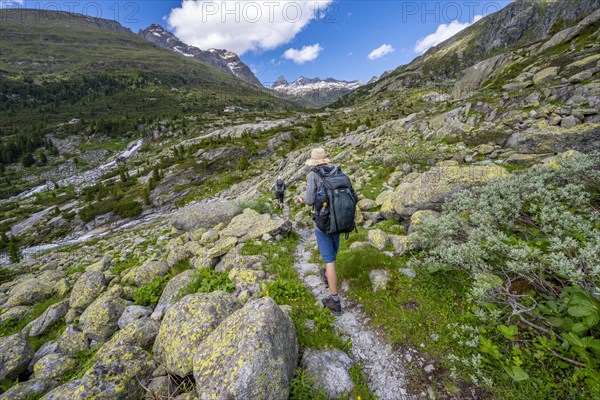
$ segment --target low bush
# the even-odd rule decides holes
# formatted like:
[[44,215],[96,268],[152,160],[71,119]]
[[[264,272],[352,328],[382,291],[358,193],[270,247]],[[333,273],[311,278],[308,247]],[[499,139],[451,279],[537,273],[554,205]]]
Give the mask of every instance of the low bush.
[[563,160],[559,169],[541,168],[493,182],[483,187],[462,192],[446,202],[442,216],[438,219],[429,219],[417,228],[415,235],[424,251],[408,263],[413,267],[426,269],[431,273],[454,271],[467,273],[470,282],[469,299],[471,305],[471,322],[450,324],[459,346],[451,357],[455,374],[468,375],[473,383],[491,388],[498,387],[505,389],[504,398],[521,398],[526,392],[531,399],[584,397],[600,399],[600,265],[597,258],[600,250],[600,156],[574,156]]
[[170,276],[165,276],[163,277],[158,277],[154,278],[150,284],[136,288],[133,295],[134,303],[143,306],[152,306],[157,304],[159,300],[164,288],[170,279]]

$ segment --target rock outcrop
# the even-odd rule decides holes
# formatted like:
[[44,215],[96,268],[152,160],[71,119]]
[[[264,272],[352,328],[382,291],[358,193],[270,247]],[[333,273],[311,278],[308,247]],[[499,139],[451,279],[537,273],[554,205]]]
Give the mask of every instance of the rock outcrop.
[[229,201],[218,200],[213,202],[189,205],[177,211],[174,215],[171,222],[173,226],[177,229],[185,231],[193,231],[202,228],[208,229],[213,227],[220,223],[227,224],[237,215],[242,213],[242,209],[234,203]]
[[271,298],[266,297],[248,303],[220,324],[198,347],[194,360],[194,376],[198,393],[200,399],[227,398],[278,400],[288,398],[291,380],[297,363],[298,347],[295,328],[292,321]]
[[186,295],[167,311],[163,320],[153,348],[154,357],[171,373],[183,377],[191,374],[193,370],[193,360],[197,353],[198,347],[220,323],[239,307],[234,297],[225,292],[219,291],[211,293]]

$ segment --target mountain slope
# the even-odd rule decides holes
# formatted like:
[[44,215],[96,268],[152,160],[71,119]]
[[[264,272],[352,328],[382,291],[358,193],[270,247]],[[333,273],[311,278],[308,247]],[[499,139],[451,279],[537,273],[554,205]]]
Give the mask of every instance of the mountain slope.
[[216,49],[202,50],[196,47],[188,45],[180,40],[174,35],[166,30],[161,25],[153,24],[147,28],[138,32],[138,35],[160,47],[174,51],[187,57],[191,57],[231,74],[251,84],[262,87],[261,83],[252,72],[248,66],[244,64],[236,53],[221,49]]
[[286,80],[284,76],[280,76],[273,84],[271,88],[275,91],[284,94],[294,101],[300,104],[319,108],[327,105],[339,98],[358,88],[363,84],[359,81],[344,81],[331,78],[327,78],[323,80],[319,78],[307,78],[302,76],[291,83]]
[[74,118],[96,119],[134,116],[146,118],[188,111],[217,111],[228,105],[239,105],[248,108],[261,108],[286,107],[286,102],[274,97],[266,90],[261,90],[219,70],[160,48],[131,33],[116,22],[91,18],[76,14],[30,10],[2,10],[2,23],[0,27],[0,91],[2,95],[3,127],[27,124],[31,121],[64,122]]
[[454,83],[448,81],[457,78],[461,71],[483,60],[511,49],[546,38],[575,23],[600,8],[600,0],[564,0],[560,1],[528,0],[517,0],[499,11],[487,16],[440,44],[430,49],[407,65],[403,65],[376,81],[341,99],[338,105],[350,105],[363,101],[388,90],[396,91],[411,87],[442,87]]

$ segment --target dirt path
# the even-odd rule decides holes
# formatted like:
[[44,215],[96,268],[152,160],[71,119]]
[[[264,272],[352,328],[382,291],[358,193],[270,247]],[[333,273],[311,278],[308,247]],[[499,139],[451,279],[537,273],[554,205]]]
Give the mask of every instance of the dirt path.
[[[403,354],[393,351],[389,343],[369,325],[369,319],[363,311],[360,305],[352,301],[341,290],[340,296],[342,300],[343,314],[335,318],[335,325],[345,338],[350,338],[352,342],[350,357],[357,362],[362,363],[369,387],[379,400],[416,399],[420,397],[408,394],[407,388],[408,384],[405,374],[406,368],[403,361]],[[312,250],[316,244],[314,234],[309,229],[296,229],[301,237],[296,252],[296,261],[294,265],[305,286],[320,300],[329,294],[318,275],[319,265],[309,262]]]

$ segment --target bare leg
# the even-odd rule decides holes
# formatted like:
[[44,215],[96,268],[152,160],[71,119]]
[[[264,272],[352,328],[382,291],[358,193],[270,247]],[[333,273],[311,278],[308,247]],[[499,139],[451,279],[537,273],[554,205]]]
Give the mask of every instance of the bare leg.
[[327,280],[329,286],[329,290],[331,294],[336,295],[338,294],[337,289],[337,276],[335,266],[335,260],[334,262],[328,263],[325,264],[326,268],[326,272]]

